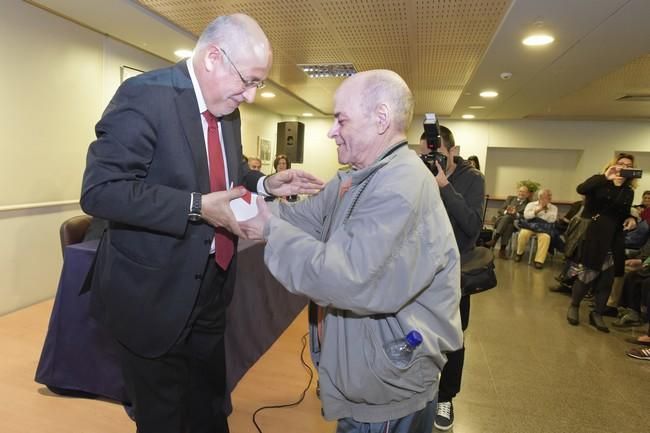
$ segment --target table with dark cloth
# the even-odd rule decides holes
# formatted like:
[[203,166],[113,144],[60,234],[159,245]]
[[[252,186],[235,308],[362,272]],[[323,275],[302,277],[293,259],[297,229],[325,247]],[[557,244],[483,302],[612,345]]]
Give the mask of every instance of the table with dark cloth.
[[[36,374],[36,381],[54,390],[86,393],[128,403],[117,360],[117,344],[103,327],[89,316],[90,293],[79,294],[99,241],[89,241],[66,247],[63,266],[47,333]],[[240,241],[238,260],[237,279],[232,301],[227,313],[227,327],[225,336],[228,389],[230,393],[246,372],[273,343],[307,304],[307,299],[288,293],[268,271],[263,262],[263,245]]]

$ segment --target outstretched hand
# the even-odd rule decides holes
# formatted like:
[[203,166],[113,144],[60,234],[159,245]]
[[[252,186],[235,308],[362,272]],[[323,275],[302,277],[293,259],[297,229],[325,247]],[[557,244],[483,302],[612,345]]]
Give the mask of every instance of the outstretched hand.
[[324,182],[312,175],[301,170],[289,169],[274,174],[267,177],[265,181],[265,187],[268,193],[278,196],[286,196],[298,194],[308,194],[310,195],[318,193],[324,186]]
[[227,191],[219,191],[206,194],[202,196],[202,217],[206,222],[215,227],[223,227],[232,233],[238,236],[242,236],[242,233],[230,206],[230,201],[243,196],[246,191],[243,187],[238,187]]
[[258,197],[256,202],[258,210],[258,214],[254,217],[248,220],[239,223],[240,230],[245,238],[251,240],[264,241],[264,228],[267,222],[271,218],[271,213],[263,197]]

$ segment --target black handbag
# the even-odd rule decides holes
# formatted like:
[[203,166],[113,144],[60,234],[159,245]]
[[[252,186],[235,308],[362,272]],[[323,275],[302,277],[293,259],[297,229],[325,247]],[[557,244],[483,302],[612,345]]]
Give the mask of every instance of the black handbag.
[[463,296],[479,293],[490,289],[496,287],[497,283],[494,262],[494,256],[492,250],[485,247],[478,246],[461,256],[461,290]]

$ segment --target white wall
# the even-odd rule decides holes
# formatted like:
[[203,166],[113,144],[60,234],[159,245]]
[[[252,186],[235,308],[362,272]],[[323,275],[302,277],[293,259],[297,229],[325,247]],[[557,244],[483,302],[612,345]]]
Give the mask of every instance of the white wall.
[[[81,212],[77,203],[38,207],[40,202],[74,202],[78,200],[87,147],[94,137],[94,126],[120,81],[120,65],[127,65],[144,70],[152,69],[169,63],[20,1],[1,0],[2,10],[0,17],[0,55],[10,67],[0,68],[0,93],[6,103],[0,104],[0,236],[0,314],[49,298],[55,293],[62,260],[58,231],[62,221]],[[24,205],[37,207],[20,210],[11,210]]]
[[327,133],[332,125],[333,118],[299,118],[298,120],[305,124],[304,143],[304,155],[303,164],[295,164],[295,168],[300,168],[313,174],[325,181],[330,180],[341,166],[338,162],[335,141],[327,137]]

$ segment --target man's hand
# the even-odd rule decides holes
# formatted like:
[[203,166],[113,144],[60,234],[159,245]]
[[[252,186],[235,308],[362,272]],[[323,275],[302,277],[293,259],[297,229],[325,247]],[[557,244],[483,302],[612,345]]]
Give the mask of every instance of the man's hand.
[[636,229],[637,225],[637,223],[636,219],[632,217],[629,217],[624,221],[623,226],[624,231],[630,231]]
[[449,183],[448,179],[444,171],[441,167],[437,160],[434,160],[434,164],[436,165],[437,169],[437,173],[435,176],[435,178],[440,189],[448,185]]
[[219,191],[206,194],[202,196],[202,217],[206,222],[215,227],[224,227],[232,233],[238,236],[242,236],[241,231],[234,215],[230,207],[230,201],[244,195],[246,191],[243,187],[239,187],[226,191]]
[[324,187],[324,182],[312,175],[301,170],[289,169],[274,174],[269,176],[265,179],[265,188],[267,192],[276,196],[286,196],[298,194],[307,194],[311,195],[317,193]]
[[262,241],[264,240],[263,234],[265,225],[271,217],[271,213],[263,197],[258,197],[257,200],[258,214],[254,217],[248,220],[240,222],[239,225],[241,231],[246,239]]

